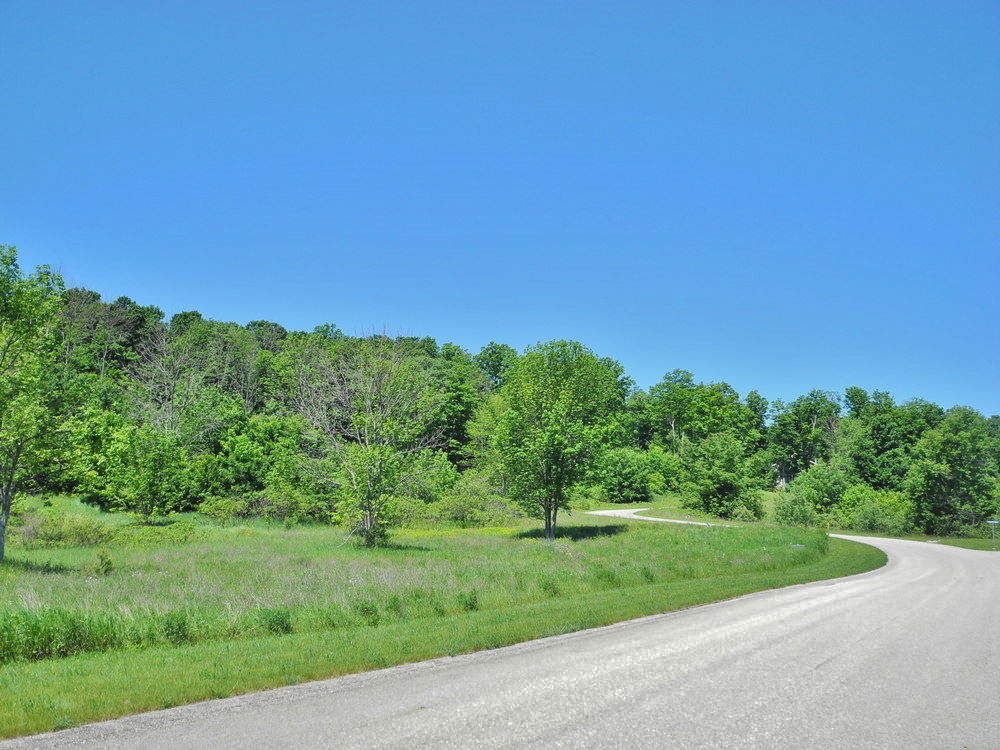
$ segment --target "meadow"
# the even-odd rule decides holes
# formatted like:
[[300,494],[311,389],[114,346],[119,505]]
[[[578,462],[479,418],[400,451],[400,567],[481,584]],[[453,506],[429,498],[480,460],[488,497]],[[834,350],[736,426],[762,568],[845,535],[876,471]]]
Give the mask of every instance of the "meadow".
[[870,570],[884,563],[884,555],[873,548],[829,538],[823,531],[769,526],[705,527],[634,522],[575,513],[563,519],[558,539],[549,542],[533,522],[496,529],[414,528],[397,531],[389,548],[363,549],[344,539],[343,530],[329,527],[255,524],[222,528],[191,517],[162,527],[136,527],[63,498],[43,512],[90,542],[86,546],[45,538],[44,532],[10,546],[8,560],[0,569],[0,687],[6,699],[0,717],[0,737],[23,735],[171,705],[523,641],[667,611],[768,588]]

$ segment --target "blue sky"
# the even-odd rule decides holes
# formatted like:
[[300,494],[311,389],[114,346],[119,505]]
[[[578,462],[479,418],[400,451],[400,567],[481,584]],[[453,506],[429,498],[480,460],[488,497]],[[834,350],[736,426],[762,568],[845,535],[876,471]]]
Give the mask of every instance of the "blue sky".
[[1000,414],[1000,8],[993,0],[902,1],[510,2],[19,2],[0,0],[0,102],[0,243],[17,245],[22,266],[53,265],[73,285],[158,306],[169,315],[190,309],[223,321],[273,320],[298,331],[333,322],[351,335],[382,331],[454,342],[475,353],[491,340],[522,348],[556,338],[574,339],[615,360],[645,389],[676,368],[775,400],[855,386]]

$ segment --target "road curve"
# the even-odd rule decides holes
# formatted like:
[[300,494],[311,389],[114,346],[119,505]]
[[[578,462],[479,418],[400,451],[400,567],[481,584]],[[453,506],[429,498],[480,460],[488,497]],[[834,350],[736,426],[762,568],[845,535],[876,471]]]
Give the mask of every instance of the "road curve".
[[174,750],[181,748],[462,748],[479,747],[612,748],[966,748],[970,750],[1000,748],[1000,554],[901,540],[861,539],[888,552],[888,566],[859,576],[780,589],[611,626],[498,649],[166,710],[29,738],[0,742],[0,749],[27,748]]

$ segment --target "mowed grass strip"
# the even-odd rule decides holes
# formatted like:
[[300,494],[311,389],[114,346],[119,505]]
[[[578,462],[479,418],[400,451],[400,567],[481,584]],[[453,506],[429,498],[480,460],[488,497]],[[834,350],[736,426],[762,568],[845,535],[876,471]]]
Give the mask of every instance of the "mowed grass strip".
[[[155,645],[38,661],[16,661],[0,667],[0,689],[7,698],[0,719],[0,737],[26,735],[159,708],[448,655],[481,650],[673,610],[769,588],[863,572],[884,564],[884,554],[872,548],[801,530],[767,528],[713,529],[616,522],[577,515],[554,544],[537,538],[534,530],[479,532],[407,532],[398,536],[398,550],[368,551],[334,545],[335,533],[277,531],[255,534],[258,564],[273,570],[262,579],[269,596],[242,605],[246,611],[280,612],[281,635],[269,635],[266,627],[236,637],[210,638],[187,645]],[[346,584],[306,596],[294,584],[305,577],[288,574],[312,558],[316,567],[332,556]],[[249,574],[230,582],[229,600],[189,604],[193,621],[219,611],[231,613],[244,596],[262,595],[259,578]],[[128,600],[128,613],[175,611],[186,587],[173,585],[161,590],[150,586],[147,601]],[[152,557],[168,568],[173,549],[135,550],[135,560],[123,555],[112,576],[129,577],[129,566]],[[214,541],[216,555],[245,561],[221,536]],[[63,577],[78,587],[87,580],[72,572],[31,573],[22,576]],[[350,594],[366,574],[376,582],[352,600]],[[105,595],[91,599],[106,616],[114,610]],[[72,550],[59,550],[67,559],[52,568],[71,572]],[[191,580],[189,590],[205,586],[218,595],[219,585]],[[49,578],[47,594],[59,598],[63,589]],[[330,599],[343,618],[330,618]],[[38,591],[26,597],[44,608]],[[21,599],[25,598],[30,580],[21,580]]]

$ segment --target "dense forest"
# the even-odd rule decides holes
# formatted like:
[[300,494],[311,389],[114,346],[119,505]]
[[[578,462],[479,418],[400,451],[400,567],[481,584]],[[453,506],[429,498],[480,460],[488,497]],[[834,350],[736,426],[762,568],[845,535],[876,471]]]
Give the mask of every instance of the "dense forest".
[[244,325],[209,320],[193,310],[166,319],[161,310],[123,297],[109,302],[90,289],[65,289],[60,278],[44,266],[27,275],[19,268],[15,248],[0,247],[0,560],[15,493],[69,493],[152,524],[183,511],[199,511],[222,522],[251,517],[341,524],[365,545],[382,545],[393,525],[436,520],[486,526],[523,513],[540,518],[553,536],[559,511],[578,501],[642,502],[665,492],[681,494],[689,507],[727,518],[750,521],[763,518],[762,490],[780,490],[771,520],[791,524],[818,524],[889,533],[978,534],[1000,505],[1000,417],[916,399],[899,404],[886,392],[849,387],[841,394],[814,390],[788,403],[768,400],[755,390],[742,396],[725,383],[699,383],[692,373],[675,368],[647,391],[637,389],[619,364],[572,340],[541,343],[522,352],[492,341],[476,353],[429,338],[346,335],[331,323],[302,333],[265,320]]

